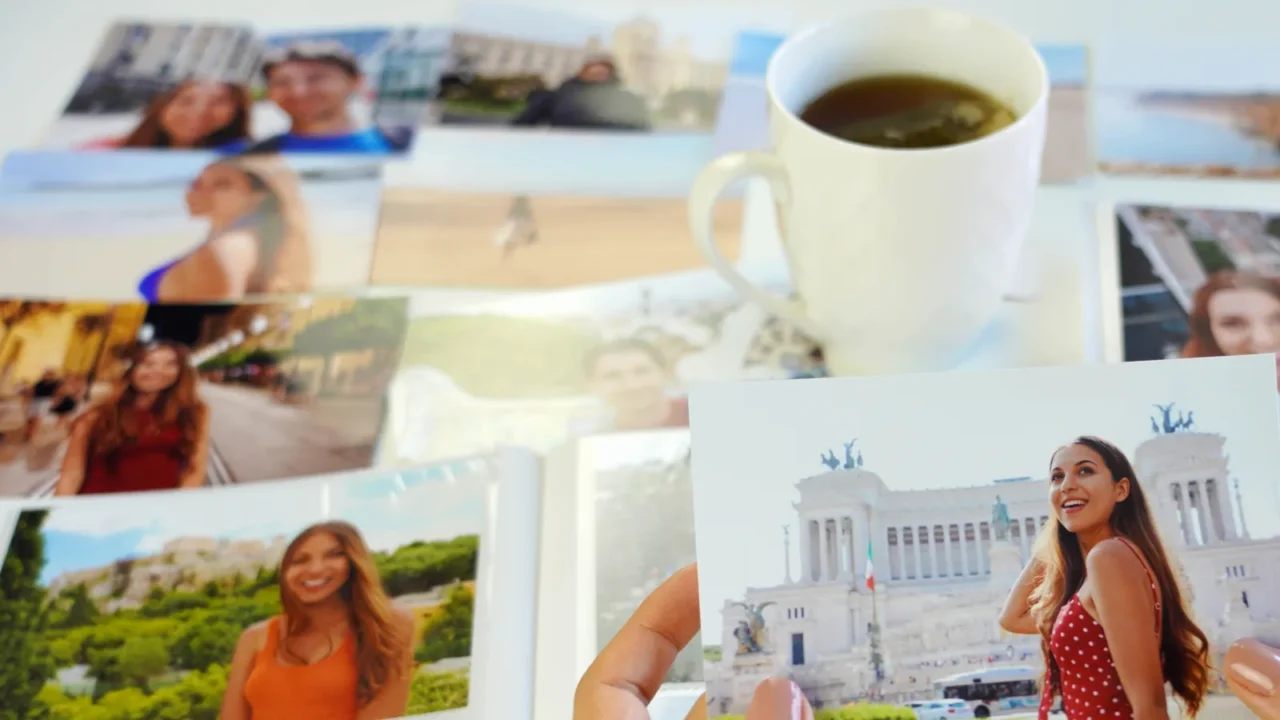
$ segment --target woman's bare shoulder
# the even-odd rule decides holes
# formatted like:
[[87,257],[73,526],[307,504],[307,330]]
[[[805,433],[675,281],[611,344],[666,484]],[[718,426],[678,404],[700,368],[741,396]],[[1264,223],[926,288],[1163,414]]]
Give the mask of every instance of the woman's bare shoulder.
[[1096,579],[1095,586],[1100,585],[1104,587],[1113,582],[1122,582],[1126,579],[1145,581],[1148,572],[1146,562],[1140,555],[1140,551],[1133,547],[1125,540],[1118,538],[1110,538],[1099,543],[1091,550],[1086,558],[1086,569],[1089,576]]
[[391,606],[391,621],[398,629],[412,631],[417,622],[417,617],[411,610],[393,602]]
[[255,653],[261,650],[265,646],[268,630],[275,618],[273,617],[253,624],[247,627],[241,634],[238,641],[238,647],[242,649],[249,650]]

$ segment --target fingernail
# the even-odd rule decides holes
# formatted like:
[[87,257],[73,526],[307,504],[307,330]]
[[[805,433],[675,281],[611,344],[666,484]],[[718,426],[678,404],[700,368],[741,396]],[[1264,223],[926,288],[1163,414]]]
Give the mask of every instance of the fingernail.
[[798,686],[787,678],[775,677],[764,681],[757,687],[747,716],[753,720],[803,720],[804,698]]
[[1241,679],[1254,687],[1255,692],[1268,696],[1272,695],[1275,689],[1274,684],[1271,679],[1264,674],[1248,666],[1241,663],[1234,663],[1229,666],[1230,671]]

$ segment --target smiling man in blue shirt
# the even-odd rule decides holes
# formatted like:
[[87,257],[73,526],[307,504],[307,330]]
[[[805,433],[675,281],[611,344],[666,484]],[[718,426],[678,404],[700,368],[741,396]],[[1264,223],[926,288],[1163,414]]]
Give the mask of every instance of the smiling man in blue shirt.
[[355,55],[342,44],[330,41],[297,42],[267,54],[261,70],[266,84],[266,97],[290,117],[291,125],[289,131],[262,141],[249,148],[249,152],[299,152],[383,154],[401,152],[408,145],[404,140],[390,137],[377,127],[362,127],[352,118],[349,103],[361,88],[363,80]]

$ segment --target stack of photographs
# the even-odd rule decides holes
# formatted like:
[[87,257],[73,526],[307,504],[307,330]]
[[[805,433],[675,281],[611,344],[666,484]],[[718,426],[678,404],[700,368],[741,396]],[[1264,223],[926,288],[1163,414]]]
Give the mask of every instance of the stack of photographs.
[[[450,22],[427,26],[315,28],[132,19],[111,24],[41,147],[9,155],[0,178],[0,532],[4,561],[2,706],[16,717],[416,716],[536,720],[567,717],[580,674],[649,593],[678,568],[701,557],[704,631],[675,661],[666,682],[706,688],[710,716],[740,715],[758,678],[789,672],[818,708],[860,701],[912,711],[1034,712],[1044,672],[1037,639],[1002,635],[992,615],[1053,511],[1044,507],[1046,444],[1101,432],[1134,459],[1191,610],[1216,656],[1231,638],[1274,631],[1278,613],[1267,602],[1278,501],[1264,478],[1274,451],[1276,364],[1255,357],[952,379],[774,383],[827,375],[819,344],[735,293],[694,248],[684,200],[700,170],[721,152],[767,148],[765,68],[793,25],[786,9],[720,10],[553,1],[502,5],[463,2]],[[1125,197],[1104,211],[1100,332],[1107,360],[1157,360],[1280,352],[1280,200],[1260,185],[1280,168],[1275,84],[1246,50],[1175,48],[1039,43],[1052,86],[1037,228],[1074,228],[1043,209],[1094,201],[1092,179]],[[792,297],[771,201],[737,186],[718,205],[712,228],[721,253],[758,285]],[[1237,710],[1214,674],[1204,715],[1230,720]],[[993,436],[1034,451],[991,462]],[[1023,278],[1010,307],[1034,297],[1039,279]],[[1060,419],[1028,427],[1045,397]],[[1102,398],[1094,408],[1063,409],[1080,398]]]

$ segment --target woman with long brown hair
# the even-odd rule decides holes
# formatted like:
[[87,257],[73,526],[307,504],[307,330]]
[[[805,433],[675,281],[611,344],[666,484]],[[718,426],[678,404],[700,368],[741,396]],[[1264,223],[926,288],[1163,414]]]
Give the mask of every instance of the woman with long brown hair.
[[1033,556],[1012,589],[1001,612],[1000,625],[1009,632],[1041,635],[1046,669],[1039,720],[1047,720],[1054,695],[1061,695],[1068,720],[1169,720],[1165,690],[1166,683],[1183,703],[1187,716],[1194,717],[1201,707],[1210,682],[1207,638],[1191,617],[1132,465],[1122,451],[1103,439],[1085,436],[1059,449],[1051,458],[1050,491],[1051,517],[1036,540]]
[[[1189,337],[1180,354],[1185,358],[1227,356],[1266,353],[1280,353],[1280,280],[1245,271],[1220,271],[1210,276],[1194,295],[1188,322]],[[1280,355],[1277,355],[1278,376],[1280,374]]]
[[107,400],[90,408],[74,422],[54,493],[59,496],[136,491],[197,488],[204,485],[208,450],[208,409],[198,395],[196,375],[187,348],[179,343],[161,341],[139,346],[133,354],[119,389]]
[[232,152],[244,149],[250,140],[251,96],[244,86],[228,82],[205,80],[188,80],[152,99],[145,109],[138,125],[125,136],[96,141],[85,145],[80,149],[203,149]]
[[285,549],[278,577],[283,614],[247,628],[239,638],[231,664],[220,716],[221,720],[381,720],[404,716],[414,669],[413,650],[416,629],[412,614],[395,606],[383,590],[371,553],[357,529],[344,521],[328,521],[305,528]]
[[189,187],[186,199],[190,215],[209,219],[207,239],[189,253],[148,273],[139,284],[139,292],[148,302],[203,302],[242,298],[247,295],[305,292],[311,288],[312,265],[309,222],[297,175],[277,156],[255,155],[224,159],[207,166]]

